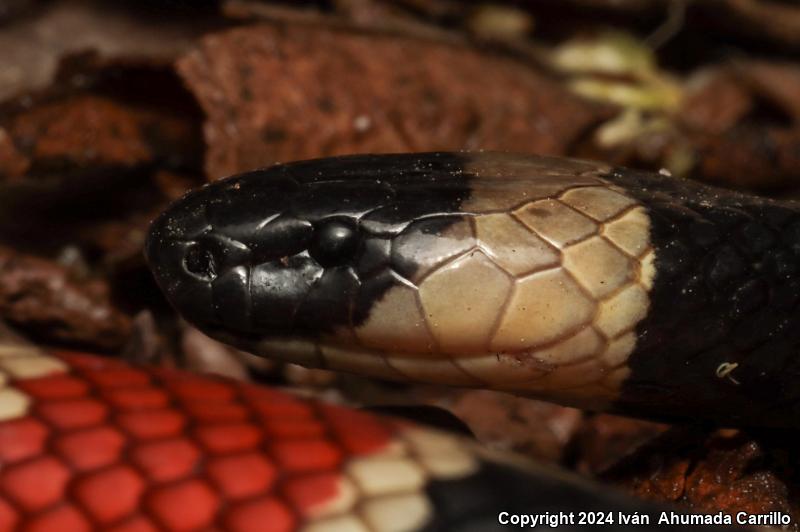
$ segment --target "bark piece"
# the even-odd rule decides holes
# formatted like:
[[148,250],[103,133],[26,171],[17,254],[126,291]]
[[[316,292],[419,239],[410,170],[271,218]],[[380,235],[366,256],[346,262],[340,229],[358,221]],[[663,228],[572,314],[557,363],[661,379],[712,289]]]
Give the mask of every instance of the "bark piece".
[[739,82],[734,74],[727,69],[714,69],[701,71],[695,74],[687,85],[687,93],[678,116],[680,121],[687,127],[705,132],[719,134],[733,127],[746,113],[752,109],[752,102],[748,89]]
[[744,61],[706,73],[689,84],[691,89],[678,116],[678,121],[695,151],[697,160],[696,175],[705,180],[740,188],[761,189],[783,187],[797,184],[800,173],[800,67],[787,63],[760,61]]
[[117,167],[129,168],[139,165],[152,164],[171,155],[187,151],[186,140],[192,138],[191,125],[175,117],[165,116],[154,111],[120,103],[106,97],[87,94],[77,94],[58,101],[44,103],[14,117],[8,127],[8,133],[17,147],[31,158],[34,173],[41,173],[88,168]]
[[0,247],[0,317],[45,341],[74,344],[112,350],[120,348],[128,338],[131,328],[130,318],[113,306],[109,299],[107,284],[101,280],[77,281],[64,267],[45,259],[20,253],[8,248]]
[[571,144],[590,127],[608,116],[609,108],[568,94],[559,84],[512,59],[498,55],[483,54],[471,48],[393,35],[362,34],[297,25],[277,26],[267,24],[235,29],[206,36],[197,48],[177,61],[178,71],[205,111],[206,171],[210,179],[283,161],[358,152],[392,152],[471,149],[497,149],[558,154],[567,153]]

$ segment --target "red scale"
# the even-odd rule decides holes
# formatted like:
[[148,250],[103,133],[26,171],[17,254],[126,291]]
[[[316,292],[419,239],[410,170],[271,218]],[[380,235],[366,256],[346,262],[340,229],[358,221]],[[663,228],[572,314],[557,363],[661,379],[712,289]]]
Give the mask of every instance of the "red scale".
[[234,506],[228,513],[225,519],[226,526],[232,532],[291,532],[295,528],[296,519],[283,502],[273,497],[265,497]]
[[11,463],[42,454],[43,453],[49,430],[46,425],[32,417],[24,417],[19,419],[7,421],[0,423],[0,460],[6,466]]
[[136,411],[123,414],[119,416],[117,420],[120,426],[132,436],[142,440],[168,437],[177,435],[182,433],[187,420],[181,413],[174,409],[166,409]]
[[19,521],[19,516],[17,511],[7,502],[0,497],[0,530],[12,530]]
[[68,463],[77,470],[95,469],[117,462],[125,445],[125,437],[117,430],[108,426],[102,426],[68,433],[56,439],[53,445],[54,450]]
[[75,496],[81,504],[95,520],[104,525],[110,524],[123,518],[136,511],[140,498],[144,491],[145,487],[144,481],[138,473],[129,466],[120,465],[110,468],[106,468],[78,480],[75,486]]
[[62,500],[67,482],[70,480],[70,472],[68,468],[54,457],[46,455],[5,468],[0,479],[3,493],[27,511],[36,511],[41,510]]
[[263,439],[262,432],[255,425],[248,423],[232,423],[228,424],[218,424],[198,427],[193,430],[197,439],[204,449],[211,453],[228,453],[252,449],[259,445]]
[[89,386],[86,382],[73,376],[60,375],[51,376],[18,381],[16,385],[30,395],[39,400],[60,400],[83,397],[88,394]]
[[40,514],[34,517],[27,523],[26,532],[49,532],[58,531],[81,532],[89,532],[91,529],[90,524],[86,517],[77,509],[69,503],[65,503]]
[[340,474],[336,472],[326,472],[297,477],[287,481],[284,488],[287,497],[300,514],[306,517],[312,514],[313,510],[317,508],[326,501],[330,500],[336,497],[339,491]]
[[210,477],[227,498],[235,499],[253,496],[270,490],[277,476],[275,466],[262,455],[254,452],[214,458],[208,463],[207,470]]
[[287,473],[302,473],[336,469],[342,459],[342,452],[330,442],[322,439],[310,439],[308,440],[284,440],[273,443],[270,447],[271,453],[275,458],[281,470]]
[[83,428],[93,426],[104,422],[109,408],[98,400],[89,398],[74,399],[47,402],[36,408],[44,420],[62,430]]
[[162,523],[171,530],[188,530],[211,525],[220,504],[217,494],[206,482],[198,479],[193,479],[155,489],[148,501],[148,506],[158,521]]
[[110,390],[103,393],[104,398],[111,403],[113,407],[124,410],[131,410],[148,409],[164,407],[168,404],[168,396],[163,392],[151,387],[141,387],[139,388],[130,388]]
[[179,479],[189,474],[195,467],[200,459],[200,450],[186,437],[177,437],[145,443],[138,446],[131,452],[132,461],[153,480],[159,482],[165,482]]

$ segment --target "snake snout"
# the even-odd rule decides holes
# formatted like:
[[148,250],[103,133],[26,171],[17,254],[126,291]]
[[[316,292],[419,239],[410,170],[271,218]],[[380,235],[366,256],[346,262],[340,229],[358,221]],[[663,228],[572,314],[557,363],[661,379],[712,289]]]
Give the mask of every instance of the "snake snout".
[[207,231],[208,224],[205,219],[203,206],[196,196],[190,196],[178,202],[160,215],[150,226],[145,245],[145,256],[154,278],[169,302],[190,321],[197,324],[214,324],[215,317],[211,303],[212,281],[220,274],[220,265],[212,249],[196,239]]
[[[170,303],[194,325],[207,332],[229,329],[238,333],[248,333],[252,327],[250,291],[251,265],[259,253],[251,238],[255,232],[253,227],[242,222],[252,220],[253,202],[241,202],[241,196],[248,191],[242,187],[239,179],[229,179],[212,184],[191,192],[175,202],[150,225],[145,247],[145,255],[155,279]],[[263,200],[264,217],[274,218],[280,214],[273,201]],[[275,197],[275,187],[264,187],[264,193]],[[220,210],[233,213],[221,218]]]
[[[307,190],[298,195],[298,184],[275,168],[220,181],[191,192],[173,204],[151,224],[144,252],[155,279],[171,304],[193,324],[211,336],[266,341],[282,338],[314,338],[335,328],[350,327],[350,310],[360,282],[353,266],[364,247],[356,218],[335,208],[331,212],[305,208],[309,201]],[[293,198],[303,196],[302,208],[297,208]]]

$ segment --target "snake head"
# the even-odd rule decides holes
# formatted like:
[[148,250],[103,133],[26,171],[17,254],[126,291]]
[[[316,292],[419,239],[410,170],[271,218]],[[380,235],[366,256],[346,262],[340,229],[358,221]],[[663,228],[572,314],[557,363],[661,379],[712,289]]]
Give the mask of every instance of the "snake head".
[[[348,316],[351,295],[357,284],[354,264],[363,252],[363,241],[357,215],[346,207],[359,193],[352,187],[335,183],[300,183],[282,167],[221,180],[192,192],[176,202],[152,223],[146,245],[146,256],[157,281],[169,300],[190,322],[213,335],[239,338],[314,337],[332,320],[340,323],[342,315]],[[391,195],[378,185],[373,187],[373,195]]]
[[[169,301],[187,320],[211,336],[255,352],[263,352],[270,342],[317,343],[352,337],[353,330],[366,321],[375,302],[395,284],[406,282],[398,271],[411,275],[418,267],[421,243],[433,243],[437,232],[464,222],[457,209],[464,192],[463,180],[457,178],[452,157],[443,155],[425,159],[405,155],[399,168],[379,157],[362,156],[281,165],[217,181],[189,193],[174,203],[152,223],[144,251],[154,277]],[[437,216],[411,228],[416,219],[433,214]],[[437,184],[428,178],[433,173],[448,177]],[[403,232],[414,237],[396,240]]]
[[[588,360],[590,378],[604,379],[608,369],[598,361],[610,344],[599,329],[609,322],[616,329],[607,334],[629,333],[646,310],[646,274],[639,273],[647,259],[647,220],[635,201],[603,180],[604,170],[593,163],[491,154],[439,154],[338,157],[281,165],[217,181],[179,199],[151,225],[146,254],[155,277],[170,302],[186,319],[211,336],[251,352],[313,366],[360,372],[386,378],[527,389],[529,382],[542,379],[542,388],[561,376],[555,369]],[[627,240],[618,245],[602,234],[605,219]],[[618,320],[608,319],[604,304],[621,316]]]

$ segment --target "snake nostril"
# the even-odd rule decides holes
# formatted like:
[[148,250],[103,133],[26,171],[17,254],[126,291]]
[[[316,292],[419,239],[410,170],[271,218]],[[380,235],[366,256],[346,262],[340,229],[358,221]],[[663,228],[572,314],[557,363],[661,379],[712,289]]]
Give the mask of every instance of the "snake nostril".
[[209,281],[214,280],[217,276],[217,267],[215,257],[211,250],[198,244],[193,244],[187,251],[184,257],[184,267],[187,272],[200,279]]

